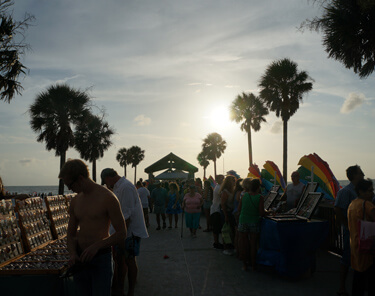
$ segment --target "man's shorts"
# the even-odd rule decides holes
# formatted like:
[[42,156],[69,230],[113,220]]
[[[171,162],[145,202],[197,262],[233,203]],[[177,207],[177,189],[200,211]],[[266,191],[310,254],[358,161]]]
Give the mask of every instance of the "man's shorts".
[[154,205],[154,213],[157,214],[165,214],[166,210],[165,206],[158,206]]
[[136,236],[134,236],[126,238],[125,243],[125,247],[121,247],[117,245],[115,247],[115,252],[119,255],[124,255],[126,259],[132,259],[139,255],[140,250],[140,246],[141,238]]

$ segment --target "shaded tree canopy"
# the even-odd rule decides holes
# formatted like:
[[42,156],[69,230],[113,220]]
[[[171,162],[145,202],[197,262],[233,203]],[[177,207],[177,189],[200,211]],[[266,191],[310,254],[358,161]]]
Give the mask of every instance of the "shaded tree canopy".
[[313,80],[306,71],[298,71],[298,64],[287,58],[278,60],[274,61],[266,68],[265,74],[261,77],[259,85],[260,89],[260,97],[269,109],[275,112],[277,117],[281,117],[283,122],[283,176],[286,182],[287,178],[287,130],[288,122],[292,115],[298,110],[300,101],[302,101],[304,94],[312,90],[313,86]]
[[[29,47],[29,45],[25,43],[25,32],[35,18],[29,14],[25,14],[23,21],[15,21],[12,16],[9,10],[14,3],[12,0],[5,0],[0,2],[0,100],[10,103],[10,102],[16,94],[20,94],[22,89],[21,83],[18,81],[21,74],[26,75],[27,68],[21,63],[21,57]],[[20,38],[16,38],[16,36],[20,36]]]
[[242,95],[238,95],[232,103],[230,107],[230,114],[231,120],[237,123],[241,123],[241,130],[246,132],[248,136],[249,164],[251,166],[253,162],[252,145],[252,141],[251,130],[252,128],[255,132],[260,130],[262,122],[267,122],[264,116],[268,115],[269,111],[259,97],[256,96],[252,93],[247,94],[243,92]]
[[224,152],[227,146],[227,144],[220,134],[219,134],[215,132],[207,135],[207,137],[203,140],[202,149],[203,154],[206,155],[207,160],[212,160],[214,163],[214,173],[216,178],[216,160],[219,159]]
[[362,78],[368,77],[375,70],[375,2],[372,0],[322,0],[313,2],[321,5],[323,12],[321,16],[318,16],[311,20],[307,20],[301,24],[300,29],[307,28],[318,32],[322,32],[323,38],[323,45],[329,57],[337,60],[343,64],[346,68],[351,69]]
[[[37,135],[37,142],[45,142],[47,151],[55,150],[55,155],[60,157],[60,170],[64,164],[68,148],[74,146],[74,128],[91,115],[90,97],[83,91],[77,90],[72,88],[66,84],[57,84],[51,86],[46,90],[37,95],[34,103],[30,106],[29,111],[31,119],[30,124],[32,129]],[[64,184],[60,178],[59,189],[59,194],[63,194],[64,190]]]
[[76,130],[74,134],[75,138],[75,146],[78,151],[83,159],[91,162],[100,158],[104,157],[104,151],[108,150],[112,144],[111,137],[114,133],[114,131],[104,119],[99,116],[95,115],[91,115],[78,125]]
[[120,166],[124,168],[124,175],[126,178],[127,174],[127,170],[126,172],[127,165],[130,165],[131,163],[131,156],[129,152],[128,153],[128,149],[124,148],[120,148],[117,153],[116,158],[117,161],[119,162]]
[[270,110],[275,112],[277,117],[281,117],[283,121],[288,121],[293,114],[298,110],[300,101],[302,101],[304,94],[312,90],[313,84],[312,85],[313,80],[306,71],[298,71],[298,64],[287,58],[274,61],[266,68],[265,74],[261,77],[259,85],[260,89],[260,98]]
[[29,110],[31,118],[30,122],[32,130],[38,134],[37,141],[46,143],[46,150],[55,150],[56,156],[60,156],[66,152],[68,148],[74,146],[74,127],[84,121],[90,114],[90,98],[85,92],[71,88],[69,85],[63,84],[61,85],[57,84],[51,86],[46,90],[37,95],[34,103],[31,105]]

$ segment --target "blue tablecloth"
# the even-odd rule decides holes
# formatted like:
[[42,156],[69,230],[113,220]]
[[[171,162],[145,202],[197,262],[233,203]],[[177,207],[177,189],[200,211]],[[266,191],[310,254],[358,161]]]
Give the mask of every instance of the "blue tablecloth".
[[326,240],[329,229],[328,221],[315,220],[307,222],[277,222],[270,219],[263,218],[260,237],[260,247],[257,256],[257,263],[262,265],[273,266],[278,273],[290,277],[296,277],[300,276],[309,270],[315,268],[315,257],[316,251],[322,243]]

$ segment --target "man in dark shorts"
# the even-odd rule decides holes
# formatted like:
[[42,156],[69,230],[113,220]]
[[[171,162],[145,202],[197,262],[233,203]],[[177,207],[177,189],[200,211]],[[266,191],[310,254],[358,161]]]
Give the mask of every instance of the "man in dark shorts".
[[[126,234],[126,228],[125,223],[117,197],[109,190],[97,184],[89,178],[89,173],[86,164],[80,160],[77,159],[73,160],[69,160],[65,163],[60,172],[59,177],[69,189],[78,194],[72,198],[69,210],[70,215],[67,235],[69,256],[70,254],[69,266],[76,269],[74,276],[74,280],[77,292],[77,295],[111,295],[112,269],[112,261],[111,246],[121,243],[125,240]],[[111,223],[115,231],[111,236],[109,233],[109,227]]]
[[[108,168],[103,170],[101,174],[102,184],[110,188],[120,201],[121,209],[125,219],[128,232],[125,242],[125,246],[117,245],[114,249],[114,254],[115,266],[114,277],[112,287],[112,296],[119,295],[124,295],[124,288],[126,276],[128,274],[128,284],[129,284],[127,296],[133,296],[138,272],[136,257],[139,253],[141,238],[147,238],[148,234],[145,223],[143,213],[141,201],[135,186],[128,180],[124,177],[120,177],[114,169]],[[111,226],[110,233],[114,230]]]
[[161,187],[160,181],[156,180],[155,183],[156,187],[151,193],[151,200],[154,206],[154,213],[156,214],[156,218],[158,227],[157,226],[156,230],[160,230],[161,229],[160,222],[160,216],[162,217],[163,223],[163,229],[167,228],[166,227],[166,214],[165,216],[168,195],[167,190]]

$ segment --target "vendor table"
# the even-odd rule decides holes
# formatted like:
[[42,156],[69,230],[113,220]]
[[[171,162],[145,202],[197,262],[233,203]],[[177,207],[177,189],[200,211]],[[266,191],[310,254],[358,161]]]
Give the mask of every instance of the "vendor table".
[[260,245],[257,256],[257,263],[262,265],[271,266],[281,275],[291,277],[298,277],[310,270],[315,271],[315,260],[316,252],[320,245],[326,240],[329,229],[328,221],[316,220],[307,221],[277,222],[263,217],[260,238]]
[[60,296],[75,295],[73,282],[72,278],[61,278],[57,275],[51,274],[38,274],[36,275],[8,275],[10,276],[2,275],[0,277],[0,283],[1,291],[0,295],[8,295],[19,296],[23,295],[34,296]]

